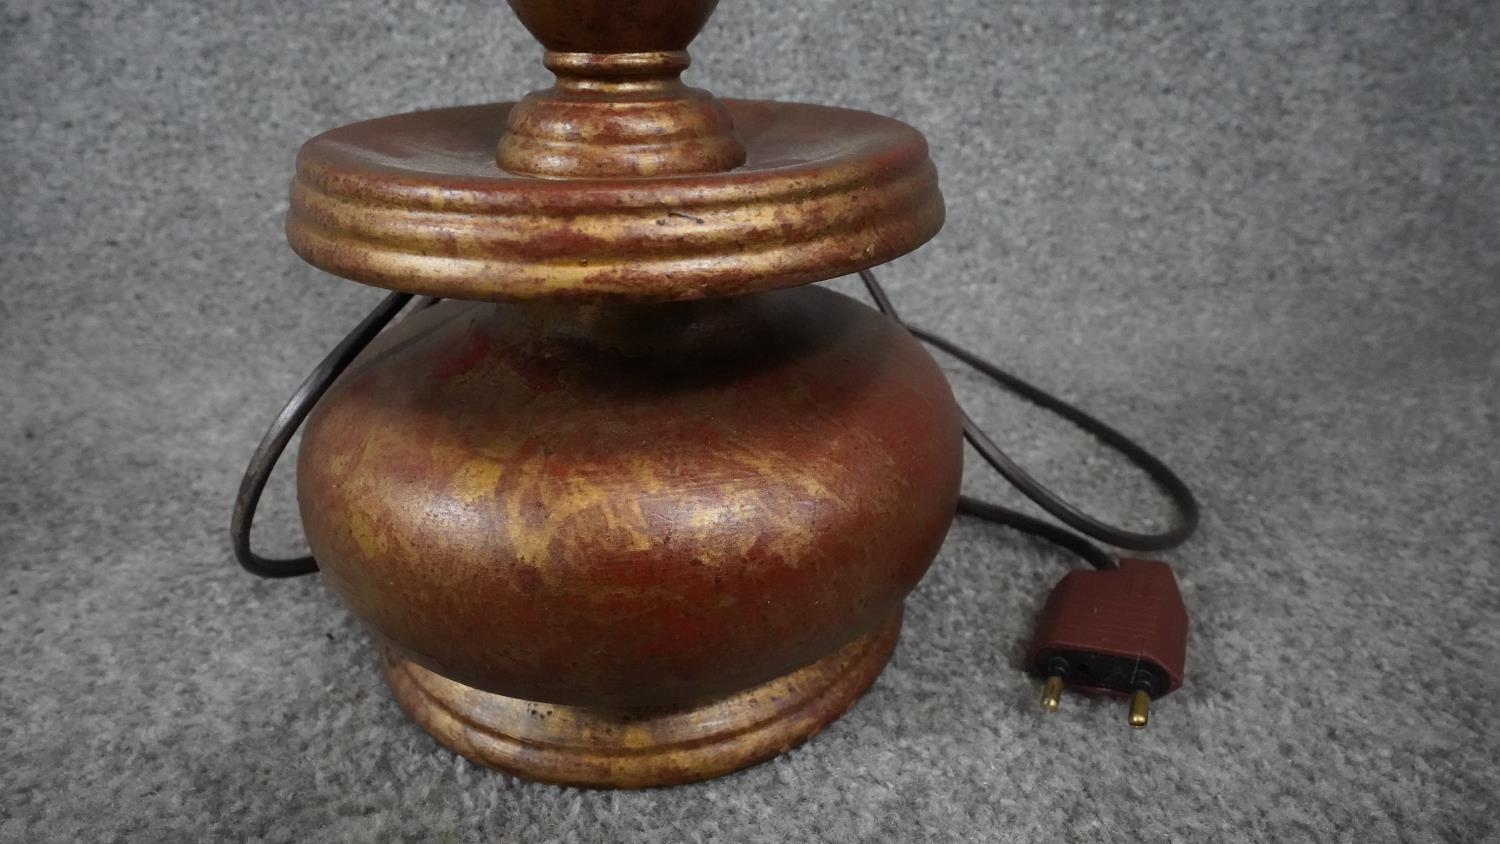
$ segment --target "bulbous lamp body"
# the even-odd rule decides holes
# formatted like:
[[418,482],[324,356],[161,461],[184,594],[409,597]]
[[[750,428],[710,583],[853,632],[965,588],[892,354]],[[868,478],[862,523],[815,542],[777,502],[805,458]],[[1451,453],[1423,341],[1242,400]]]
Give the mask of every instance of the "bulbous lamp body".
[[321,403],[305,434],[297,470],[304,525],[327,582],[404,657],[472,688],[533,701],[588,707],[666,706],[741,691],[808,664],[869,631],[893,613],[933,560],[951,521],[961,468],[957,418],[947,383],[926,353],[898,326],[859,303],[820,288],[670,305],[549,308],[452,303],[429,309],[382,338]]

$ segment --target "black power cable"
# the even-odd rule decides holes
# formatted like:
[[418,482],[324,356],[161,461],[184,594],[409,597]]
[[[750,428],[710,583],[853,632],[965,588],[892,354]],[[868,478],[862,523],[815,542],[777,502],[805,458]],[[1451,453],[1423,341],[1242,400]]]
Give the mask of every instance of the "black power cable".
[[[1024,495],[1078,533],[1008,508],[965,496],[959,499],[958,511],[1037,536],[1072,552],[1099,569],[1116,568],[1116,558],[1084,537],[1119,548],[1141,551],[1159,551],[1179,545],[1196,530],[1200,510],[1191,489],[1159,459],[1124,435],[1085,412],[1003,370],[946,339],[904,323],[870,269],[858,273],[879,310],[919,338],[967,364],[1028,401],[1058,415],[1091,434],[1145,472],[1166,494],[1179,514],[1176,527],[1158,534],[1135,533],[1101,521],[1073,506],[1024,471],[960,408],[964,436],[989,464]],[[237,561],[252,574],[273,579],[314,573],[318,566],[313,558],[268,559],[253,552],[249,540],[255,512],[270,475],[284,449],[317,402],[350,363],[411,299],[411,294],[393,293],[386,298],[318,364],[278,414],[251,458],[236,498],[231,527],[232,544]],[[424,297],[418,308],[433,305],[437,300]]]
[[250,573],[267,578],[281,578],[305,575],[318,571],[317,563],[311,556],[283,559],[273,559],[260,556],[251,549],[250,534],[259,501],[273,469],[294,434],[319,400],[338,377],[368,344],[400,311],[413,296],[407,293],[391,293],[384,298],[362,321],[331,350],[295,391],[266,432],[249,462],[237,495],[232,516],[231,539],[236,560]]
[[941,349],[1028,401],[1063,418],[1092,435],[1146,473],[1166,495],[1178,513],[1177,525],[1165,532],[1150,534],[1129,531],[1092,517],[1047,488],[1018,465],[960,408],[964,437],[997,472],[1034,503],[1079,533],[1075,533],[1009,508],[965,496],[959,499],[959,511],[1045,539],[1077,554],[1098,569],[1116,568],[1115,557],[1087,540],[1085,536],[1115,547],[1138,551],[1160,551],[1181,545],[1196,529],[1200,516],[1199,506],[1190,488],[1165,464],[1133,440],[1084,411],[1003,370],[996,365],[942,337],[904,323],[873,273],[867,269],[858,273],[878,309],[921,340]]

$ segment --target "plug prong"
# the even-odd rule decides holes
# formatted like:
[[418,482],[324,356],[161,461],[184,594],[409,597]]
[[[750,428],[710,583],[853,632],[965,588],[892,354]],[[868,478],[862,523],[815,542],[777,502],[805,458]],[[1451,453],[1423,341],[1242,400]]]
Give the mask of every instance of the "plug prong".
[[1045,712],[1052,713],[1058,710],[1064,686],[1062,679],[1059,675],[1051,675],[1046,678],[1043,689],[1041,700],[1041,706]]
[[1148,723],[1148,714],[1150,698],[1147,692],[1142,689],[1134,693],[1131,699],[1129,711],[1129,723],[1132,728],[1139,729],[1146,727]]

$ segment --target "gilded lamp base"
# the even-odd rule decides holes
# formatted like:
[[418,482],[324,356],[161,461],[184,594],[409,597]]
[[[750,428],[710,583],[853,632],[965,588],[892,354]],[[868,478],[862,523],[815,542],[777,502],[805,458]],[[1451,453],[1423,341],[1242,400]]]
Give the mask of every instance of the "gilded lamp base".
[[472,761],[529,779],[582,787],[637,788],[682,784],[719,776],[769,759],[804,742],[847,711],[875,680],[892,654],[902,624],[900,607],[876,628],[812,664],[755,687],[690,706],[642,709],[611,709],[544,704],[484,692],[453,682],[386,649],[384,658],[387,677],[402,708],[442,744]]

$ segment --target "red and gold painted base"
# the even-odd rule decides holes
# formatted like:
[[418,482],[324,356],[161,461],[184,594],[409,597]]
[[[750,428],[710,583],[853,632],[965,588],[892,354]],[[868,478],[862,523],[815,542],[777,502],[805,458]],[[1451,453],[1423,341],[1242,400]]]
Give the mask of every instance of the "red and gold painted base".
[[689,45],[715,0],[510,0],[544,48],[558,83],[521,101],[396,115],[330,130],[301,148],[286,229],[295,251],[317,267],[366,284],[443,298],[386,330],[350,364],[308,417],[298,460],[299,508],[324,581],[391,647],[387,670],[401,705],[444,744],[479,762],[535,779],[586,786],[652,786],[706,779],[766,759],[804,740],[845,711],[880,673],[899,632],[901,603],[935,559],[954,514],[963,462],[960,415],[940,368],[901,324],[852,299],[807,284],[852,273],[910,252],[937,233],[945,215],[936,172],[920,132],[893,119],[845,109],[749,100],[721,101],[680,84]]
[[874,629],[810,665],[744,691],[685,706],[629,709],[542,704],[478,691],[427,670],[387,649],[385,653],[386,673],[399,704],[419,724],[445,746],[477,763],[535,780],[583,787],[636,788],[681,784],[715,777],[767,760],[806,741],[849,709],[873,683],[894,650],[902,622],[899,608]]

